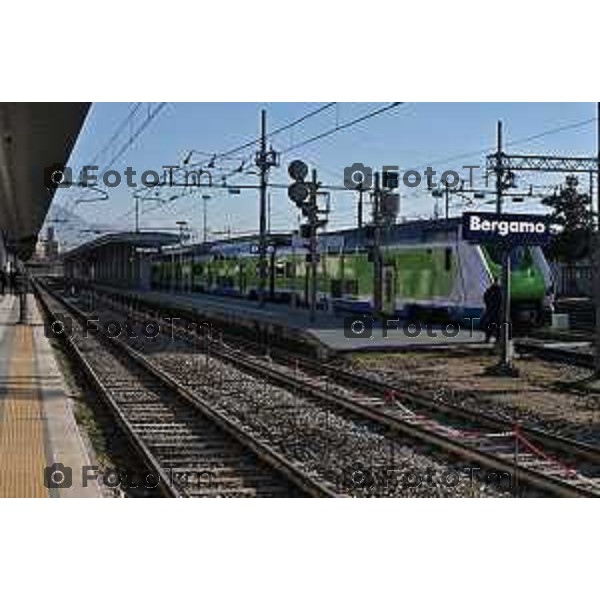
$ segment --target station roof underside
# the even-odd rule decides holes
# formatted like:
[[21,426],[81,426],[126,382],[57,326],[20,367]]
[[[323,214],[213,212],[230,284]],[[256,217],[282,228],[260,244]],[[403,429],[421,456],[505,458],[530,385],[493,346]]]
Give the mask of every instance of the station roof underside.
[[89,109],[91,103],[47,103],[5,102],[0,104],[0,231],[7,249],[22,258],[27,258],[33,252],[38,234],[46,215],[55,191],[44,178],[44,172],[51,167],[66,165]]

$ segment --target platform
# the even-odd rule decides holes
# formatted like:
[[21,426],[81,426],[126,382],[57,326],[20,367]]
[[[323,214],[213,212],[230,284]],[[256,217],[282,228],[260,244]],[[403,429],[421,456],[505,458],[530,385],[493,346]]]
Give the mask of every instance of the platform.
[[293,341],[298,340],[317,348],[323,353],[404,350],[462,344],[480,344],[484,342],[484,334],[466,322],[457,330],[442,331],[442,326],[421,323],[421,332],[417,335],[414,329],[405,330],[405,323],[389,321],[385,331],[378,322],[373,324],[371,336],[349,338],[349,326],[358,315],[340,314],[324,310],[317,310],[315,322],[311,323],[308,309],[293,308],[286,304],[268,303],[261,309],[256,301],[244,299],[195,293],[186,294],[150,291],[130,291],[120,288],[97,286],[101,291],[139,299],[156,307],[160,306],[164,311],[174,313],[168,316],[177,317],[176,312],[192,313],[205,321],[217,320],[221,326],[229,325],[244,327],[254,330],[264,328],[271,335]]
[[[18,300],[14,295],[0,295],[0,497],[42,497],[101,497],[100,488],[92,481],[84,488],[81,484],[82,466],[92,464],[73,414],[72,403],[49,341],[44,334],[43,320],[32,295],[27,296],[27,325],[17,324],[19,315]],[[45,485],[45,469],[55,463],[61,463],[72,470],[72,487],[50,488]]]

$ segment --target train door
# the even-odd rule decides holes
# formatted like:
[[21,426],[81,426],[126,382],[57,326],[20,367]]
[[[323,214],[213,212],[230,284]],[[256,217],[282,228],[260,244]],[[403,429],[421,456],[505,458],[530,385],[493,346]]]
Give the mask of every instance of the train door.
[[269,270],[268,275],[268,286],[269,284],[268,296],[269,300],[273,301],[275,297],[275,251],[271,250],[268,260],[268,266]]
[[238,266],[238,270],[239,282],[238,280],[239,288],[239,293],[242,297],[246,295],[246,276],[245,269],[246,265],[245,260],[241,259]]
[[395,270],[393,265],[387,265],[383,267],[383,292],[382,296],[383,301],[382,304],[383,312],[388,315],[395,315]]
[[304,302],[307,307],[310,303],[310,268],[309,264],[306,259],[308,257],[304,257],[305,262],[304,263]]

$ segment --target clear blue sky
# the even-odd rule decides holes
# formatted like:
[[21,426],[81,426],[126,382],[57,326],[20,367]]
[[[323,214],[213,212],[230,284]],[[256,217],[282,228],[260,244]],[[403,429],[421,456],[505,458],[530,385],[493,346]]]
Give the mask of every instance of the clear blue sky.
[[[401,169],[430,166],[440,173],[445,169],[460,170],[464,164],[483,164],[484,153],[495,146],[496,120],[503,119],[507,143],[596,117],[596,103],[407,103],[388,112],[283,156],[281,168],[272,170],[271,182],[287,182],[286,164],[292,159],[301,158],[319,170],[319,179],[325,183],[342,185],[344,166],[359,162],[378,168],[388,164],[399,164]],[[112,168],[122,171],[129,165],[137,172],[137,181],[145,169],[161,170],[163,164],[178,164],[192,148],[209,153],[224,152],[258,136],[260,108],[268,110],[268,129],[273,130],[306,114],[325,103],[168,103]],[[99,103],[93,105],[71,158],[70,166],[77,169],[91,161],[109,142],[134,105],[125,103]],[[74,208],[86,220],[112,226],[116,229],[131,229],[134,224],[132,191],[123,184],[109,191],[111,199],[101,202],[73,204],[82,195],[76,191],[59,191],[54,202]],[[234,232],[257,230],[258,192],[250,190],[234,196],[222,191],[212,191],[208,214],[209,227],[214,231],[222,231],[228,227]],[[596,122],[509,146],[507,150],[517,153],[549,153],[587,156],[596,154]],[[274,147],[279,150],[385,105],[381,103],[341,103],[271,139]],[[173,227],[177,220],[186,219],[199,236],[202,224],[202,201],[199,193],[176,200],[157,208],[155,203],[146,203],[142,211],[141,226],[145,228]],[[297,224],[297,211],[287,198],[286,190],[271,190],[271,225],[273,230],[289,230]],[[402,216],[431,215],[434,200],[422,185],[418,190],[402,189]],[[356,212],[355,194],[334,191],[331,229],[353,224]],[[144,120],[149,106],[145,103],[135,114],[130,125],[121,132],[98,162],[102,168]],[[520,184],[555,184],[557,177],[524,177]],[[230,179],[231,183],[257,183],[255,175]],[[222,167],[235,168],[240,162],[220,161]],[[251,157],[251,149],[238,153],[239,159]],[[524,208],[539,209],[533,201]],[[463,154],[472,154],[468,157],[450,158]]]

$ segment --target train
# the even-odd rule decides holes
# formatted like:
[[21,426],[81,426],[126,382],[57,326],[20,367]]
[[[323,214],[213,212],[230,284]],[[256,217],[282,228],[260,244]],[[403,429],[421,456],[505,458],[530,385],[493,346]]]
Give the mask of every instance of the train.
[[[388,316],[404,319],[424,318],[440,320],[474,319],[481,317],[484,308],[483,294],[494,278],[501,275],[500,251],[496,247],[469,243],[462,239],[460,219],[402,222],[384,228],[381,239],[382,269],[382,312]],[[214,294],[256,299],[259,293],[259,247],[256,235],[190,246],[166,248],[152,260],[151,287],[156,290],[201,294]],[[373,235],[368,226],[320,234],[318,242],[317,303],[320,309],[348,313],[372,314],[374,310],[374,280]],[[268,235],[267,242],[268,269],[266,295],[270,302],[284,302],[296,307],[306,307],[309,301],[310,259],[306,241],[295,234]],[[551,270],[540,247],[517,247],[512,249],[511,304],[514,320],[538,325],[553,308],[553,284]]]

